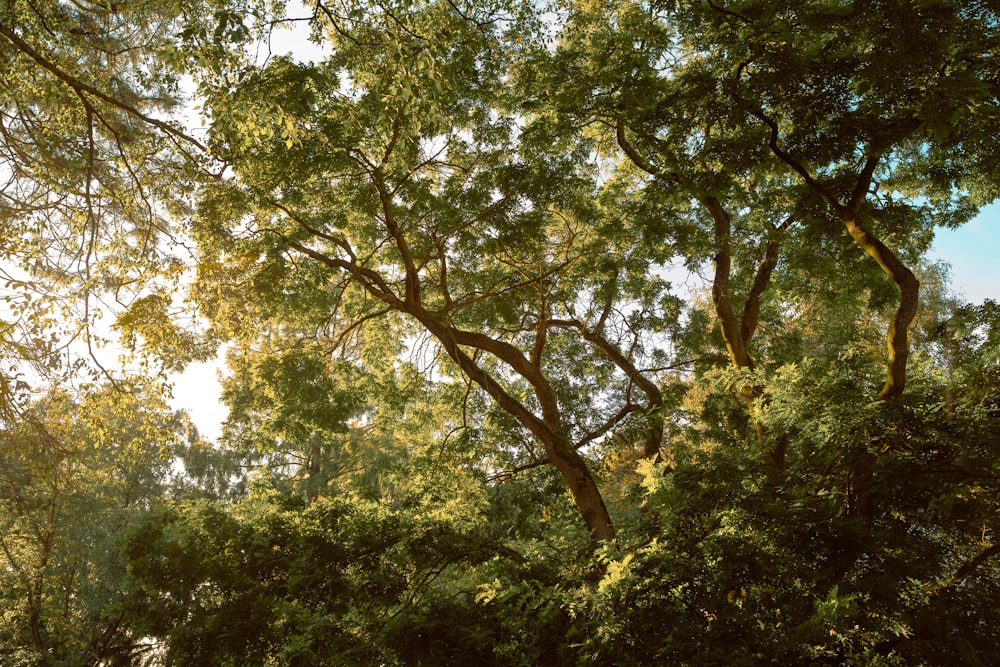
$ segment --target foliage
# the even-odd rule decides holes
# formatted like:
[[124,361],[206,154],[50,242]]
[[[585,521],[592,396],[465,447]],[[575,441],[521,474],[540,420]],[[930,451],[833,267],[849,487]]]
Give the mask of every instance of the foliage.
[[[949,295],[942,269],[923,259],[937,228],[959,226],[997,194],[997,13],[990,3],[937,0],[699,2],[350,0],[334,3],[10,3],[0,11],[0,176],[0,256],[9,275],[0,369],[0,661],[16,665],[529,665],[988,664],[999,654],[998,429],[1000,311],[994,301],[965,305]],[[223,398],[230,411],[218,443],[205,442],[156,392],[154,375],[212,355],[227,343]],[[147,379],[32,394],[35,377],[112,372],[64,354],[65,337],[88,333],[103,310]],[[302,25],[322,51],[310,62],[269,48],[284,25]],[[181,112],[179,81],[188,81],[198,107]],[[185,129],[181,113],[200,115],[205,130]]]
[[[947,664],[954,655],[967,655],[969,664],[986,664],[995,651],[997,561],[986,556],[998,496],[994,433],[983,429],[975,409],[961,409],[949,422],[942,421],[941,386],[927,377],[912,382],[925,390],[896,405],[860,401],[851,370],[789,369],[781,371],[787,391],[775,392],[768,416],[795,433],[788,467],[780,476],[762,470],[745,432],[714,428],[713,442],[695,434],[689,447],[678,444],[672,470],[646,459],[614,508],[623,525],[618,540],[593,553],[583,548],[568,502],[552,502],[552,480],[513,481],[495,488],[478,519],[467,523],[424,512],[419,477],[411,471],[412,488],[395,487],[390,499],[327,493],[316,500],[261,484],[236,505],[174,504],[154,512],[130,540],[131,574],[140,583],[133,613],[145,633],[168,638],[178,664],[231,661],[238,664],[459,664],[473,657],[482,664],[777,664]],[[878,451],[870,482],[877,508],[870,523],[849,511],[852,463],[860,447]],[[713,389],[723,400],[730,395],[724,384]]]
[[0,624],[0,662],[13,665],[62,665],[139,664],[152,647],[148,639],[130,632],[122,606],[125,588],[126,556],[119,543],[124,534],[164,492],[174,452],[180,441],[180,423],[153,391],[140,385],[127,394],[109,385],[76,398],[59,389],[28,406],[18,426],[5,428],[0,456]]

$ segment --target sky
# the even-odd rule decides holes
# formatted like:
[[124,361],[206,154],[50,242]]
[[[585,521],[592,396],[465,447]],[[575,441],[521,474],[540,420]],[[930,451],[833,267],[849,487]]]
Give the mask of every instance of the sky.
[[983,209],[976,218],[957,230],[938,230],[931,257],[945,260],[952,266],[952,289],[971,303],[979,303],[986,299],[1000,300],[1000,203],[995,203]]

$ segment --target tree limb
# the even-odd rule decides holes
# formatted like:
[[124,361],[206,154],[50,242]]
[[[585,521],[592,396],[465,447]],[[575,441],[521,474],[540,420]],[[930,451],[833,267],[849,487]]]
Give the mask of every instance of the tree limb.
[[145,114],[132,105],[120,99],[105,93],[71,75],[41,54],[21,38],[9,27],[0,22],[0,34],[16,47],[21,52],[43,68],[58,78],[79,94],[85,93],[126,112],[142,122],[159,129],[171,136],[182,140],[207,153],[208,148],[194,138],[175,127]]

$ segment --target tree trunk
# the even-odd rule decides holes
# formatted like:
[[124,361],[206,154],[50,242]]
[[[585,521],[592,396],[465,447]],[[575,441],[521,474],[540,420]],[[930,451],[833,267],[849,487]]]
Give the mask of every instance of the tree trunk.
[[852,462],[847,485],[847,516],[861,520],[870,528],[874,515],[873,489],[874,477],[874,467],[877,460],[876,455],[870,452],[863,452]]
[[[427,310],[422,301],[422,287],[417,263],[395,216],[391,193],[379,168],[371,167],[372,182],[378,191],[383,210],[383,222],[390,238],[398,250],[405,269],[405,287],[402,297],[390,289],[387,281],[375,271],[350,260],[326,255],[286,237],[282,238],[289,246],[330,267],[348,273],[370,294],[394,310],[412,316],[441,344],[448,355],[471,381],[483,389],[499,406],[526,427],[543,447],[549,460],[561,473],[568,486],[593,542],[615,539],[615,532],[607,507],[586,463],[574,447],[562,426],[558,401],[539,365],[532,362],[520,349],[509,343],[485,334],[463,330]],[[541,417],[509,393],[466,352],[463,347],[482,350],[505,364],[530,385],[541,408]],[[292,215],[287,209],[278,207],[288,215]]]
[[[712,299],[732,365],[738,368],[754,369],[754,364],[749,352],[749,344],[757,330],[760,308],[760,297],[769,283],[770,277],[777,262],[778,243],[774,239],[767,243],[764,260],[758,266],[751,289],[746,298],[740,316],[736,315],[730,294],[731,258],[731,216],[715,197],[703,197],[702,202],[712,215],[714,222],[714,239],[716,247],[715,270],[712,288]],[[781,437],[774,446],[767,446],[765,430],[760,418],[757,401],[765,396],[764,387],[754,384],[742,388],[741,393],[744,400],[759,443],[763,450],[763,462],[779,471],[785,468],[785,440]]]
[[[602,495],[585,462],[561,428],[558,406],[552,393],[537,368],[524,365],[530,363],[513,347],[487,337],[458,330],[432,317],[422,308],[415,308],[413,313],[442,344],[448,354],[469,378],[488,393],[496,403],[529,430],[542,445],[549,460],[560,472],[567,484],[586,526],[592,542],[613,540],[615,536],[613,525]],[[476,342],[478,347],[486,350],[513,367],[532,384],[542,406],[543,420],[508,393],[461,348],[458,342],[459,338]]]
[[858,178],[850,198],[845,204],[816,180],[806,167],[779,146],[779,125],[760,109],[752,114],[770,127],[771,135],[769,145],[773,153],[799,174],[811,190],[828,202],[832,208],[842,219],[850,235],[861,248],[878,263],[881,268],[896,284],[900,290],[900,304],[890,322],[887,338],[887,377],[878,398],[882,400],[901,395],[905,387],[905,373],[908,354],[908,327],[916,313],[918,301],[919,283],[911,271],[877,238],[866,229],[859,219],[860,212],[866,200],[881,156],[876,153],[868,156]]
[[900,303],[890,322],[887,335],[887,377],[879,396],[882,400],[902,395],[905,386],[905,377],[908,354],[908,328],[915,316],[918,304],[919,283],[912,272],[877,238],[872,235],[854,215],[845,211],[842,218],[848,231],[857,244],[878,263],[881,268],[896,284],[900,291]]
[[583,518],[592,542],[609,541],[615,538],[614,528],[604,500],[585,462],[566,437],[561,434],[554,434],[552,447],[546,446],[547,455],[566,481],[578,510]]

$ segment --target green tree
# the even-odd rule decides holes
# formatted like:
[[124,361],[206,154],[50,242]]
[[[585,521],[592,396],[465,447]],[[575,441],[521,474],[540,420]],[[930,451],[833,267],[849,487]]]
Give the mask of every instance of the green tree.
[[[997,37],[994,11],[982,3],[846,3],[714,2],[652,3],[571,3],[555,49],[541,49],[525,62],[523,97],[530,109],[549,114],[553,123],[586,128],[582,138],[611,160],[623,159],[643,173],[632,177],[645,194],[645,210],[667,218],[656,232],[692,268],[713,262],[712,296],[714,312],[732,365],[750,371],[757,365],[750,347],[764,316],[780,325],[782,304],[768,312],[764,293],[776,280],[806,300],[812,293],[830,299],[829,287],[871,294],[872,305],[888,302],[892,291],[876,274],[885,272],[899,290],[898,307],[888,321],[886,379],[879,395],[885,399],[903,393],[908,352],[907,331],[917,311],[918,283],[910,268],[929,244],[935,227],[959,225],[994,195],[991,140],[996,122],[995,66],[988,56]],[[784,455],[781,437],[766,442],[759,410],[766,388],[752,378],[740,387],[770,463],[781,468]],[[853,242],[876,262],[862,263],[847,245]],[[901,17],[885,30],[885,16]]]
[[[21,661],[112,661],[109,646],[127,663],[155,642],[167,664],[859,664],[984,664],[997,652],[997,365],[996,304],[963,305],[948,296],[934,267],[920,263],[935,227],[959,224],[996,193],[996,15],[989,3],[950,0],[517,3],[316,2],[302,19],[326,54],[311,63],[266,52],[267,37],[288,18],[282,6],[219,2],[127,8],[165,19],[140,49],[148,61],[192,76],[208,131],[199,146],[113,92],[125,70],[74,63],[55,36],[74,29],[78,11],[65,6],[9,7],[0,31],[13,79],[46,81],[27,101],[53,99],[68,119],[44,137],[76,136],[76,167],[45,187],[83,211],[111,190],[87,188],[98,149],[114,148],[104,118],[124,118],[154,155],[173,160],[185,145],[199,170],[127,176],[184,196],[161,212],[192,238],[198,278],[184,289],[212,328],[207,340],[179,331],[172,285],[141,284],[137,253],[116,255],[137,281],[117,324],[126,341],[159,350],[168,368],[206,351],[205,340],[230,341],[223,448],[203,444],[151,396],[103,391],[73,400],[59,393],[31,408],[9,399],[3,472],[8,641]],[[710,273],[710,288],[682,303],[663,276],[676,261]],[[13,356],[47,355],[43,319],[37,326],[9,347]],[[55,217],[25,236],[29,245],[67,228]],[[98,229],[138,229],[124,213]],[[26,165],[45,165],[41,150],[16,155]],[[169,480],[164,466],[178,454],[186,467]],[[28,108],[8,91],[4,108]],[[11,373],[4,396],[24,388]]]
[[76,398],[57,390],[30,405],[20,416],[20,425],[5,427],[0,455],[0,613],[0,656],[6,665],[61,665],[140,664],[154,645],[129,631],[121,604],[124,598],[126,566],[119,543],[123,535],[163,492],[180,435],[180,422],[154,392],[136,385],[130,394],[107,386]]
[[[306,324],[332,352],[380,319],[404,337],[430,335],[451,364],[441,374],[460,374],[492,398],[510,420],[513,435],[536,460],[554,465],[565,479],[593,539],[611,538],[612,523],[591,471],[579,450],[632,418],[646,423],[646,454],[655,456],[661,440],[663,395],[658,381],[668,363],[653,334],[672,324],[677,313],[622,212],[596,197],[597,167],[542,123],[529,123],[506,101],[504,80],[510,53],[530,24],[518,18],[517,6],[483,6],[466,16],[446,2],[384,10],[360,4],[344,19],[320,4],[314,17],[316,30],[334,50],[329,59],[308,65],[277,57],[231,84],[232,74],[205,72],[202,87],[212,119],[213,152],[226,156],[235,176],[206,188],[193,226],[203,255],[194,294],[218,328],[234,336],[283,325],[292,310],[298,327]],[[249,293],[255,305],[243,309]]]

